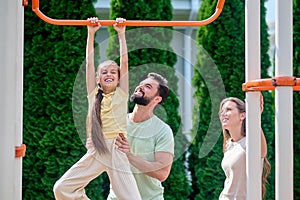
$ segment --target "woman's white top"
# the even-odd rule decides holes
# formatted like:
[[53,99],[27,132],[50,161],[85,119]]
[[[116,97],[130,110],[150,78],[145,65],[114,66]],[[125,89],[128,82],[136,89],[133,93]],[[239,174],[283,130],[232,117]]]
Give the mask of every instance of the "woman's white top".
[[222,168],[225,173],[226,177],[224,184],[224,188],[222,192],[219,197],[219,200],[246,200],[246,137],[244,137],[237,142],[233,142],[230,138],[226,143],[226,150],[221,164]]

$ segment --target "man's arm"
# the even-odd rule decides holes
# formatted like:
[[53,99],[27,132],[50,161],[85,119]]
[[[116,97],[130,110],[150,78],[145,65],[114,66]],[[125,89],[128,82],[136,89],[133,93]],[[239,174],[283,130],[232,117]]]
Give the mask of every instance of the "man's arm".
[[153,178],[155,178],[162,182],[166,180],[169,176],[173,160],[173,156],[171,153],[165,152],[155,152],[155,160],[150,162],[151,161],[147,161],[140,157],[131,153],[130,150],[130,146],[127,140],[126,139],[122,139],[118,137],[116,143],[118,149],[127,154],[128,159],[131,164],[132,165],[143,173]]
[[149,176],[157,179],[162,182],[166,180],[168,178],[171,168],[173,159],[173,155],[169,153],[165,152],[156,152],[155,155],[155,160],[151,162],[147,161],[140,157],[129,152],[127,155],[129,162],[135,167],[143,173]]

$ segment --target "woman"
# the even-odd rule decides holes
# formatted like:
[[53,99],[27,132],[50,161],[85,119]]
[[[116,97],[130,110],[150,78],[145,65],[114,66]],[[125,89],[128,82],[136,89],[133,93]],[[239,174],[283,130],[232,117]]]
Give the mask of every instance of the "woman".
[[[223,132],[223,148],[224,156],[221,164],[223,169],[226,176],[226,179],[224,183],[224,188],[219,197],[219,200],[246,200],[246,126],[246,122],[245,103],[241,100],[234,97],[230,97],[223,100],[220,105],[219,115],[222,126]],[[270,165],[266,157],[267,153],[267,146],[265,137],[263,132],[261,129],[261,156],[263,165],[262,174],[262,197],[266,196],[265,195],[266,189],[265,187],[266,179],[270,172]],[[263,99],[261,94],[261,113],[263,110]]]

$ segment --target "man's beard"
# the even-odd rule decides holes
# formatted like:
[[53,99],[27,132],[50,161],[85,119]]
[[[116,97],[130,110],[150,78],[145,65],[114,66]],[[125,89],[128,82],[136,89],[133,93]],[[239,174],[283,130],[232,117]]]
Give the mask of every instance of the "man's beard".
[[134,94],[132,94],[130,98],[130,101],[136,104],[146,106],[149,104],[152,99],[144,97],[144,95],[140,96],[138,96]]

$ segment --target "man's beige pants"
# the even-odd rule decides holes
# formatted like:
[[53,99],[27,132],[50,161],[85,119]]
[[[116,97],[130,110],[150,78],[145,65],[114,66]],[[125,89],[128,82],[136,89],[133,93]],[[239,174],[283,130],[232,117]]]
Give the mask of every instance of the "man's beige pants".
[[89,199],[86,194],[84,189],[90,181],[94,179],[98,176],[104,172],[107,172],[110,180],[110,183],[116,195],[119,200],[141,200],[140,194],[133,175],[130,169],[130,164],[126,156],[126,154],[117,149],[114,144],[116,139],[106,139],[106,143],[108,148],[110,152],[104,155],[99,155],[95,148],[88,149],[87,153],[64,174],[55,184],[53,188],[54,194],[56,200],[85,200]]

